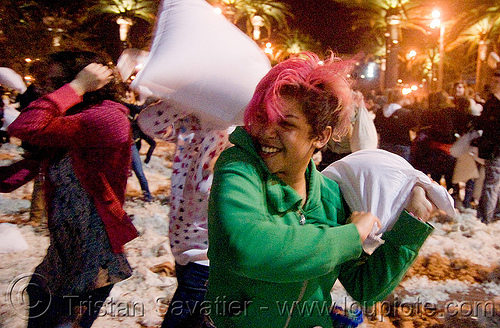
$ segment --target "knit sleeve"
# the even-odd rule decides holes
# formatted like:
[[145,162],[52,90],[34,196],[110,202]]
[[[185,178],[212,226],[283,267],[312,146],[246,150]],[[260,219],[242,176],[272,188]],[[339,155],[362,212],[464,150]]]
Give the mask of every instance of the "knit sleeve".
[[92,147],[97,146],[104,147],[126,141],[129,136],[130,124],[126,115],[128,111],[125,107],[115,102],[105,101],[97,105],[88,108],[77,114],[71,115],[65,115],[69,109],[83,100],[68,84],[54,92],[31,103],[9,127],[10,133],[15,136],[34,145],[59,148]]

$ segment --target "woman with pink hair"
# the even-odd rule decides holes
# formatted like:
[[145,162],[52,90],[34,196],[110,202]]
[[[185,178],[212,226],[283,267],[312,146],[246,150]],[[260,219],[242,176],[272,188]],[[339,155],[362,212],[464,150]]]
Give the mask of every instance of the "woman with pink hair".
[[385,243],[369,256],[362,251],[362,244],[374,225],[380,225],[380,220],[369,212],[353,212],[348,208],[337,183],[319,173],[311,159],[313,153],[324,146],[330,138],[338,139],[347,133],[352,112],[350,83],[347,78],[352,63],[331,57],[322,62],[314,53],[302,53],[277,65],[261,80],[245,113],[245,127],[238,127],[229,137],[234,146],[222,152],[216,164],[209,204],[209,249],[210,269],[206,308],[217,327],[332,327],[335,313],[331,312],[332,302],[330,292],[337,277],[356,301],[380,301],[396,287],[415,258],[420,247],[433,228],[426,223],[432,207],[421,187],[414,187],[409,203],[392,230],[384,234]]

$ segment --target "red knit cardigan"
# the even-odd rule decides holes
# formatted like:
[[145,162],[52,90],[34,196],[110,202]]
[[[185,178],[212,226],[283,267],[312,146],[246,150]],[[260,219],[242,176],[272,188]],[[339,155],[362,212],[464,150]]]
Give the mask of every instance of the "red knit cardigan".
[[[138,236],[137,231],[123,208],[127,181],[131,160],[130,150],[131,144],[130,123],[127,117],[128,109],[124,106],[115,102],[106,100],[99,104],[86,109],[77,114],[65,116],[68,109],[81,102],[82,98],[68,84],[53,92],[31,103],[8,128],[11,134],[34,145],[58,149],[68,149],[76,175],[83,188],[90,194],[97,208],[99,215],[103,222],[114,253],[123,252],[123,245]],[[46,181],[46,194],[49,205],[51,196],[51,185]],[[48,212],[50,217],[50,207]]]

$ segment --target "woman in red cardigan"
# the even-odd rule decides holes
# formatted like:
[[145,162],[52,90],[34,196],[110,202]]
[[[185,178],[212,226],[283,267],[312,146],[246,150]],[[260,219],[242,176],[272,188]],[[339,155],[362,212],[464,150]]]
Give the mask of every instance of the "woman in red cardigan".
[[137,232],[123,209],[124,197],[130,162],[131,139],[127,108],[113,100],[112,72],[95,54],[87,52],[61,52],[50,55],[41,82],[45,95],[31,103],[8,128],[11,134],[32,145],[42,147],[47,155],[42,165],[44,174],[44,187],[49,218],[50,244],[44,259],[36,268],[27,290],[30,298],[30,309],[28,327],[55,327],[66,324],[81,327],[90,327],[97,316],[114,283],[128,278],[132,272],[121,247],[137,236]]

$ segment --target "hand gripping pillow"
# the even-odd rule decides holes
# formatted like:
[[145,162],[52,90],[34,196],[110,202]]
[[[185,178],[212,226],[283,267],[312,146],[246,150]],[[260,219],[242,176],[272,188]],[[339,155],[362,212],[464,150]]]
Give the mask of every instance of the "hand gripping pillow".
[[203,0],[164,0],[158,18],[155,35],[150,53],[143,68],[136,77],[131,86],[143,95],[166,99],[180,110],[186,110],[197,115],[206,127],[208,123],[215,128],[222,129],[242,123],[243,111],[250,100],[257,84],[270,68],[269,60],[257,44],[222,16],[215,13],[212,6]]
[[325,176],[334,180],[338,183],[345,200],[352,211],[361,211],[370,212],[380,219],[382,226],[380,231],[376,225],[363,244],[363,248],[366,253],[370,254],[384,242],[380,237],[384,232],[390,230],[406,206],[413,186],[417,184],[424,188],[429,199],[449,216],[453,217],[455,213],[453,200],[445,188],[432,181],[428,176],[412,167],[408,162],[398,155],[379,149],[374,150],[361,150],[353,153],[331,164],[322,172]]

